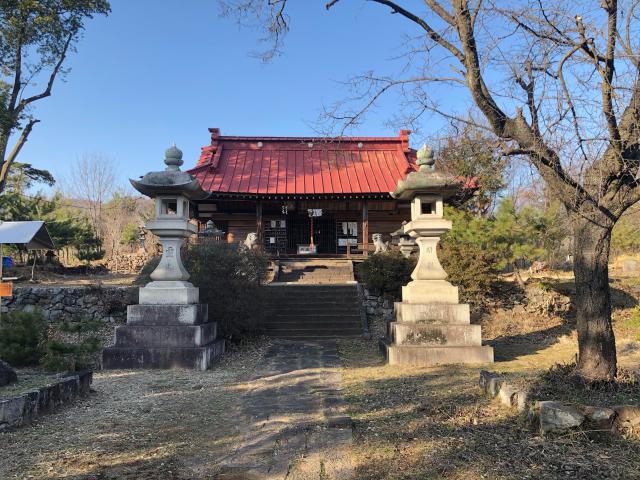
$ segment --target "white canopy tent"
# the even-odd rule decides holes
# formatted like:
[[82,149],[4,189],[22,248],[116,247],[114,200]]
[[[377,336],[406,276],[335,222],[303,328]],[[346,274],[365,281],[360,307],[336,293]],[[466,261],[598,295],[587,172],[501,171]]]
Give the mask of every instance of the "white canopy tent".
[[[4,244],[19,244],[23,245],[30,250],[46,250],[55,249],[54,244],[48,232],[44,221],[2,221],[0,224],[0,282],[2,279],[2,252]],[[34,256],[34,267],[35,265],[35,254]],[[33,267],[32,269],[32,279],[33,277]]]

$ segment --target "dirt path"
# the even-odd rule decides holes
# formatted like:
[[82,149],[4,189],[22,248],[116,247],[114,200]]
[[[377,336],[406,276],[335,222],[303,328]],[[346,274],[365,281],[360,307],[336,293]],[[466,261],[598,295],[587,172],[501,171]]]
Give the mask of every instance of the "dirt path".
[[344,414],[345,405],[341,390],[340,362],[335,341],[323,341],[313,342],[277,340],[272,344],[257,369],[249,390],[243,397],[241,411],[243,438],[233,456],[225,461],[221,479],[253,479],[294,480],[327,479],[344,480],[352,478],[353,474],[349,453],[352,440],[351,419]]

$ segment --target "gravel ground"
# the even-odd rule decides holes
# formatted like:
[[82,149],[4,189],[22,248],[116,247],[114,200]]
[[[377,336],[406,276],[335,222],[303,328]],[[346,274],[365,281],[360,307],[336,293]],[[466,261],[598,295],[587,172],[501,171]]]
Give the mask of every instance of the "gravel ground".
[[94,375],[93,392],[90,397],[41,418],[32,425],[0,435],[0,479],[150,479],[187,479],[210,478],[216,474],[220,461],[228,455],[237,439],[238,408],[245,385],[268,344],[261,342],[227,354],[219,365],[208,372],[176,371],[120,371],[98,372]]

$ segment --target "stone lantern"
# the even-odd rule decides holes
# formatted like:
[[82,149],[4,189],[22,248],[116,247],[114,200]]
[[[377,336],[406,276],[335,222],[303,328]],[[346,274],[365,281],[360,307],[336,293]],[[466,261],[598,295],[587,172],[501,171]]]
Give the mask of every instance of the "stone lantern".
[[191,222],[193,207],[192,201],[202,199],[207,196],[196,179],[179,168],[183,163],[181,151],[174,146],[165,151],[166,170],[148,173],[139,180],[131,180],[132,185],[140,192],[155,200],[155,217],[146,223],[146,228],[157,236],[162,247],[162,254],[159,264],[151,274],[151,282],[139,289],[139,305],[129,305],[127,312],[127,324],[116,329],[114,346],[103,350],[103,368],[165,368],[180,367],[204,370],[224,351],[224,341],[216,339],[216,323],[209,321],[207,305],[199,303],[199,289],[189,282],[189,274],[182,263],[181,248],[186,240],[197,231],[197,227]]
[[402,302],[395,303],[395,321],[390,323],[386,347],[388,361],[392,364],[428,365],[454,363],[493,362],[493,348],[481,345],[481,326],[470,324],[469,305],[459,304],[458,288],[446,281],[447,274],[438,260],[436,249],[441,236],[452,228],[451,221],[444,219],[443,213],[444,200],[454,195],[461,187],[461,183],[456,179],[435,170],[433,154],[425,145],[417,153],[418,172],[412,172],[403,180],[399,181],[396,190],[390,194],[397,200],[411,202],[411,221],[403,225],[403,231],[411,237],[419,247],[419,254],[416,266],[411,276],[412,281],[402,288]]
[[394,244],[398,246],[401,253],[405,258],[409,258],[414,251],[416,246],[416,243],[414,239],[412,239],[410,235],[404,232],[404,227],[407,222],[403,221],[401,226],[398,230],[394,231],[391,235]]

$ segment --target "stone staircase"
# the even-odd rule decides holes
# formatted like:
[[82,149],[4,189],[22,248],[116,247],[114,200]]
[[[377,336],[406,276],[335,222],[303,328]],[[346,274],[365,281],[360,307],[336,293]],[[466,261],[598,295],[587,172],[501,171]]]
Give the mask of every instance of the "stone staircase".
[[358,336],[363,334],[363,323],[361,313],[361,305],[356,284],[330,285],[292,284],[276,285],[267,286],[266,299],[266,333],[270,336],[280,338],[306,340],[316,340],[340,337]]

